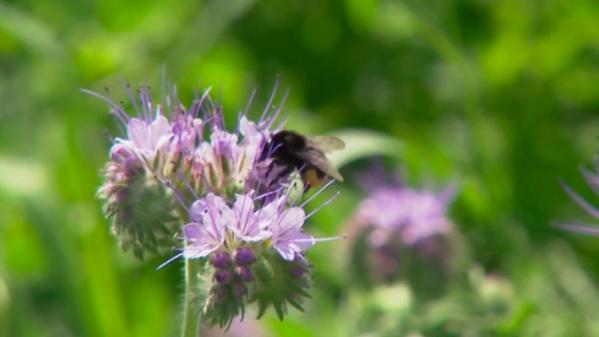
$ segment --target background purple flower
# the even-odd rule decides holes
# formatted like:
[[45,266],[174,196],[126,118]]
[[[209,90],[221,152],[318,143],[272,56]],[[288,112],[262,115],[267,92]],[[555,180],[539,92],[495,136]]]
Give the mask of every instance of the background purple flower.
[[376,246],[383,245],[390,235],[397,233],[406,244],[412,245],[433,235],[447,233],[452,230],[452,223],[447,217],[447,209],[455,194],[455,187],[450,186],[440,193],[424,190],[416,190],[403,185],[381,186],[373,190],[370,196],[359,205],[357,214],[362,222],[373,227],[371,238],[371,243]]
[[407,186],[397,176],[390,180],[388,175],[379,169],[370,175],[368,187],[369,195],[359,204],[355,214],[348,223],[348,230],[351,234],[352,240],[350,247],[350,265],[351,273],[359,283],[367,285],[396,282],[400,280],[408,281],[412,288],[428,297],[439,293],[444,288],[442,283],[451,271],[450,264],[453,255],[454,226],[447,213],[449,206],[455,197],[455,187],[451,184],[438,193],[427,189],[417,189]]

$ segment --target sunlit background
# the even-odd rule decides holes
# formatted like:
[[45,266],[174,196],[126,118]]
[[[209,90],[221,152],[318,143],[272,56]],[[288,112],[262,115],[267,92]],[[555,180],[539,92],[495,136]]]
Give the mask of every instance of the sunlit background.
[[[158,97],[165,81],[176,85],[183,101],[189,103],[195,89],[211,87],[215,98],[222,100],[228,119],[233,122],[256,88],[255,115],[263,107],[278,76],[290,93],[285,109],[286,127],[312,134],[341,133],[348,137],[348,154],[354,158],[340,169],[346,181],[332,188],[343,192],[338,200],[310,220],[310,231],[322,235],[338,235],[364,194],[357,178],[372,157],[381,158],[389,166],[401,171],[412,186],[438,188],[453,182],[458,186],[457,198],[449,210],[460,238],[459,259],[451,279],[437,281],[445,291],[435,299],[421,298],[403,283],[366,291],[353,283],[344,242],[321,243],[309,252],[315,268],[312,297],[305,314],[295,311],[281,323],[272,312],[259,322],[261,333],[245,327],[245,336],[595,336],[599,335],[599,238],[582,237],[556,230],[550,224],[573,219],[592,222],[561,189],[561,178],[593,203],[599,204],[579,172],[580,165],[590,166],[599,147],[599,3],[591,0],[565,1],[502,0],[408,1],[374,0],[313,1],[307,0],[115,1],[0,0],[0,336],[177,336],[182,287],[180,262],[155,270],[169,255],[140,261],[118,249],[95,195],[112,136],[121,134],[103,102],[80,92],[81,87],[100,92],[107,86],[116,100],[126,99],[124,85],[149,83]],[[360,152],[359,130],[372,130],[395,145],[371,146]]]

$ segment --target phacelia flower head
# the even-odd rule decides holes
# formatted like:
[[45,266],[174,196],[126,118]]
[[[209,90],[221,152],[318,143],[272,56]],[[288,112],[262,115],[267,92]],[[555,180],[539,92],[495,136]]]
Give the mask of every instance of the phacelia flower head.
[[[271,134],[270,130],[279,110],[271,115],[267,113],[257,122],[250,121],[245,115],[241,115],[235,132],[226,131],[222,108],[210,100],[208,90],[187,108],[179,100],[175,90],[160,103],[153,102],[149,87],[142,86],[138,91],[137,100],[128,87],[133,113],[128,113],[123,103],[117,104],[107,97],[94,93],[89,93],[109,103],[111,112],[122,125],[126,132],[122,137],[116,137],[110,152],[110,159],[104,168],[105,182],[97,194],[105,201],[105,215],[112,220],[112,228],[124,249],[132,248],[139,258],[146,251],[156,252],[172,248],[174,243],[173,238],[181,233],[173,227],[172,221],[176,216],[177,204],[209,193],[229,199],[237,193],[243,193],[254,186],[259,186],[263,192],[280,187],[277,181],[266,183],[257,167],[257,159]],[[148,205],[156,205],[152,210]]]
[[204,311],[205,319],[226,327],[236,315],[243,314],[246,303],[257,302],[261,315],[271,304],[282,319],[288,305],[301,308],[302,299],[307,295],[310,265],[303,254],[319,240],[303,232],[303,225],[306,217],[302,208],[290,205],[288,195],[280,195],[271,201],[263,203],[253,190],[248,193],[237,195],[231,203],[220,197],[210,193],[205,197],[194,202],[190,212],[191,222],[185,225],[184,230],[187,244],[182,253],[185,258],[207,258],[213,268],[212,284]]
[[397,182],[375,182],[370,188],[369,196],[360,203],[356,212],[350,222],[350,231],[356,234],[353,246],[354,262],[362,265],[352,267],[353,270],[358,270],[359,276],[369,275],[369,282],[391,282],[410,273],[415,265],[433,265],[435,269],[443,270],[450,254],[449,238],[453,230],[452,222],[447,215],[448,207],[455,195],[455,188],[450,186],[439,192],[423,189],[415,189]]

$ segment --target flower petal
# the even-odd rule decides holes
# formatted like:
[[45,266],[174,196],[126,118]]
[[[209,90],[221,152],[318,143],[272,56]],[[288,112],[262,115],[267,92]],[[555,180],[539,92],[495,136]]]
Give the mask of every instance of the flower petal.
[[184,228],[184,232],[187,243],[186,247],[184,248],[183,255],[186,258],[199,258],[204,257],[216,250],[222,245],[223,239],[218,237],[215,233],[210,231],[208,227],[195,223],[189,223]]

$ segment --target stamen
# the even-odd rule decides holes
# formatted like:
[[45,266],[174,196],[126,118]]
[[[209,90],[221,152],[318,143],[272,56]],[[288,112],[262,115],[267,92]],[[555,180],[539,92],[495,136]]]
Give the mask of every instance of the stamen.
[[278,132],[282,130],[283,130],[283,126],[287,123],[288,119],[289,118],[285,118],[280,124],[279,122],[279,125],[272,129],[274,133],[275,132]]
[[149,104],[148,96],[146,93],[146,87],[142,85],[139,90],[140,101],[142,106],[143,119],[146,121],[149,121],[151,112],[148,112]]
[[280,83],[280,79],[278,76],[274,84],[273,90],[269,99],[259,119],[258,124],[261,124],[265,119],[272,105],[278,89]]
[[311,196],[302,203],[299,207],[302,208],[311,201],[315,198],[327,188],[335,182],[335,180],[334,179],[330,179],[329,181],[318,190]]
[[332,241],[342,239],[346,239],[349,237],[346,235],[340,235],[342,236],[329,237],[321,238],[301,239],[296,239],[292,241],[295,242],[314,242],[312,243],[321,242]]
[[578,223],[574,222],[576,223],[558,224],[552,224],[553,227],[575,233],[582,234],[597,236],[599,236],[599,227],[585,224]]
[[198,115],[198,114],[204,105],[204,102],[210,93],[211,87],[208,87],[199,99],[199,100],[194,103],[194,106],[192,111],[192,115],[195,119]]
[[[245,210],[247,200],[252,197],[253,191],[249,191],[244,197],[244,201],[243,199],[241,210],[242,214],[238,214],[238,219],[239,223],[244,222],[240,227],[242,233],[244,233],[249,221],[250,216],[251,215],[247,214],[246,219],[241,219],[241,216]],[[254,205],[252,205],[252,209],[250,212],[254,212]]]
[[587,183],[588,183],[595,194],[599,195],[599,177],[595,174],[591,172],[587,169],[581,165],[580,169]]
[[[289,91],[287,88],[281,100],[277,109],[269,119],[267,126],[270,129],[280,114],[285,104],[288,97]],[[281,127],[283,123],[278,126]],[[285,119],[284,122],[286,121]]]
[[560,183],[568,195],[584,210],[591,215],[597,218],[599,218],[599,210],[598,210],[589,203],[573,190],[567,184],[562,181],[560,181]]
[[240,117],[247,116],[252,105],[257,91],[258,90],[254,89],[251,94],[246,105]]
[[[175,116],[182,113],[181,111],[180,100],[179,100],[176,86],[173,86],[172,93],[172,103],[174,107],[173,108],[174,116]],[[173,115],[170,116],[173,117]]]
[[92,91],[85,89],[80,89],[82,92],[97,98],[105,102],[111,106],[111,113],[112,113],[126,126],[129,119],[129,117],[124,110],[120,107],[113,101],[107,97]]
[[155,269],[158,270],[159,270],[172,262],[177,259],[183,256],[184,254],[183,252],[178,254],[164,262]]
[[309,213],[305,218],[305,220],[306,220],[319,211],[331,203],[340,195],[340,191],[337,191],[334,196],[329,199],[326,201],[316,209]]
[[135,111],[137,117],[138,115],[139,117],[139,108],[137,102],[138,101],[134,99],[133,92],[131,88],[130,83],[126,83],[126,91],[129,98]]
[[271,195],[276,194],[285,189],[286,187],[287,186],[282,186],[272,191],[264,193],[254,198],[255,200],[259,200],[266,197],[267,196]]

